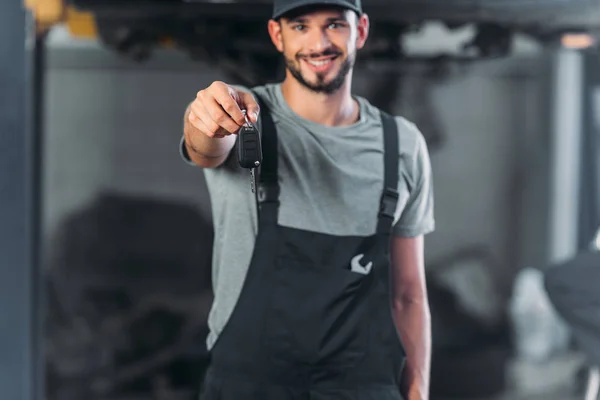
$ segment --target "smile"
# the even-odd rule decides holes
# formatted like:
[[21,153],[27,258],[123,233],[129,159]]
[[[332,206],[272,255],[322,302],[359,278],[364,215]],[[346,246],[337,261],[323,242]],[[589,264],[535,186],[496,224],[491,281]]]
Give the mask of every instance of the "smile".
[[308,65],[310,68],[316,72],[323,72],[327,70],[334,64],[333,61],[338,57],[336,56],[327,59],[315,60],[304,59],[304,60]]
[[327,64],[333,61],[333,59],[329,59],[327,60],[318,60],[307,61],[311,64],[317,66],[322,66]]

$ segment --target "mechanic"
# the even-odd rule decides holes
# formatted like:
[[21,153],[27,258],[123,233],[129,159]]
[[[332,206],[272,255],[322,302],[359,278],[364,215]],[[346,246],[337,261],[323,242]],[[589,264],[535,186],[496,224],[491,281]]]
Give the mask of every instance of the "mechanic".
[[[424,274],[423,236],[434,229],[432,180],[429,156],[424,138],[415,125],[402,117],[385,114],[360,96],[351,95],[352,74],[357,53],[365,45],[369,30],[369,17],[362,11],[360,0],[275,0],[272,19],[268,21],[268,32],[276,48],[285,58],[286,72],[284,82],[268,84],[249,89],[216,81],[199,92],[186,110],[180,151],[187,162],[203,168],[211,200],[215,232],[213,262],[214,301],[209,318],[210,333],[207,342],[212,362],[204,380],[202,400],[286,400],[299,399],[396,400],[428,399],[430,363],[430,318]],[[249,171],[237,165],[236,134],[246,119],[241,111],[245,110],[262,134],[263,161],[259,173],[260,196],[257,200],[251,190]]]

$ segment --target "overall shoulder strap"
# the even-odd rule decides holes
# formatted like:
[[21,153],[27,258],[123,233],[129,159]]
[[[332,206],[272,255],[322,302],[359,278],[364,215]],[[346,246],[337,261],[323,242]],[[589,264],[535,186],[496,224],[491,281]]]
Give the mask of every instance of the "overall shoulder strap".
[[381,110],[381,119],[383,128],[384,158],[384,183],[383,192],[381,197],[378,218],[377,233],[390,234],[398,201],[398,190],[397,192],[399,173],[398,175],[399,165],[399,134],[397,124],[395,118]]
[[269,109],[266,105],[264,100],[256,91],[250,90],[256,100],[260,108],[259,116],[261,124],[259,135],[261,143],[263,156],[263,161],[260,167],[258,184],[257,185],[257,206],[260,212],[259,216],[276,223],[277,219],[279,203],[279,195],[280,191],[278,177],[278,145],[276,129]]

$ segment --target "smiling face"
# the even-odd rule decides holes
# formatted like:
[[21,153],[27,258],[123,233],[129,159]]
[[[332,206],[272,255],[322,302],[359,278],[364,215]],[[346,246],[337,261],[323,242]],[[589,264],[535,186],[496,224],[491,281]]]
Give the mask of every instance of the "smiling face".
[[299,10],[283,17],[278,21],[269,20],[269,32],[276,47],[284,56],[288,74],[303,86],[315,92],[320,93],[332,94],[341,88],[346,81],[354,65],[357,51],[363,47],[368,34],[368,19],[366,15],[358,16],[353,11],[336,8],[314,8]]

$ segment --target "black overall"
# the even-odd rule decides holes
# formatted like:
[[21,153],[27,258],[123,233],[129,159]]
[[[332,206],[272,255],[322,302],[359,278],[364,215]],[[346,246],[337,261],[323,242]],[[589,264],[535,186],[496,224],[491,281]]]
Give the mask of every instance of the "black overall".
[[397,203],[398,161],[398,135],[394,118],[382,113],[385,149],[384,164],[385,172],[380,211],[373,214],[378,220],[377,233],[368,237],[338,236],[278,226],[279,190],[277,167],[277,139],[275,127],[267,109],[259,98],[262,114],[263,164],[261,168],[259,188],[259,222],[255,248],[239,300],[228,322],[211,351],[211,366],[204,380],[202,400],[401,400],[399,385],[405,354],[392,319],[389,282],[389,243],[394,211]]

